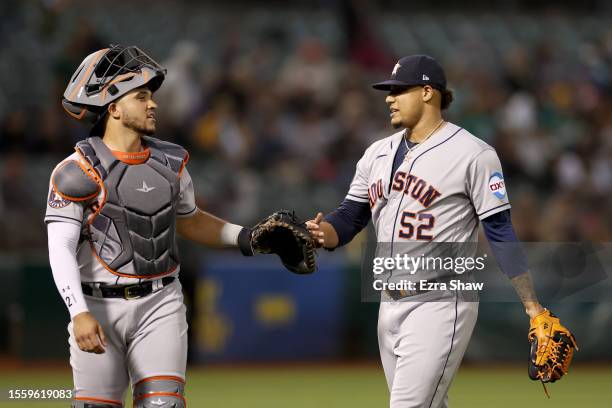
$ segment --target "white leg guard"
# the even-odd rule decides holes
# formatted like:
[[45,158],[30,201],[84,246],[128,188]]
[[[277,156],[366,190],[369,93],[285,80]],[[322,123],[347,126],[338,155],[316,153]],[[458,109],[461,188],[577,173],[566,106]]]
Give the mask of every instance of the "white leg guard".
[[184,396],[184,381],[181,377],[167,376],[158,376],[144,379],[138,382],[134,387],[133,394],[134,408],[157,408],[161,407],[168,408],[186,408],[186,402]]

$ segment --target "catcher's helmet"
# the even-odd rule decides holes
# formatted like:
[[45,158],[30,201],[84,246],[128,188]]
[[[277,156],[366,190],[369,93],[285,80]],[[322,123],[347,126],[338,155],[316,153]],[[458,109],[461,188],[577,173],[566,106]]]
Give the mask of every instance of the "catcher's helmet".
[[166,70],[136,46],[109,45],[110,47],[94,52],[86,57],[72,76],[63,95],[62,104],[67,113],[79,120],[86,120],[94,123],[99,120],[104,113],[107,105],[134,89],[146,85],[154,92],[160,87],[165,77]]

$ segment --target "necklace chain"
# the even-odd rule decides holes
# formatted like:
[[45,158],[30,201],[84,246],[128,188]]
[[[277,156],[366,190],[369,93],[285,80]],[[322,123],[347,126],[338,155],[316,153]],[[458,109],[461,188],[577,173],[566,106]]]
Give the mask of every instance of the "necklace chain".
[[411,147],[408,146],[406,135],[405,135],[403,139],[404,139],[405,145],[408,150],[405,158],[409,158],[409,155],[412,151],[414,149],[425,142],[426,141],[445,123],[444,119],[441,119],[440,121],[434,129],[420,142]]

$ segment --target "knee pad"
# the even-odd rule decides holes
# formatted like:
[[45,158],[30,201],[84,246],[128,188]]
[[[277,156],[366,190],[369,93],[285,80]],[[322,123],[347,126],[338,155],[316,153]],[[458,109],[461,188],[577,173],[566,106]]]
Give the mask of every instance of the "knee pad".
[[119,401],[105,400],[105,399],[90,397],[77,397],[72,401],[71,408],[119,408],[123,407],[123,403]]
[[182,378],[173,376],[157,376],[143,379],[134,386],[133,394],[134,408],[157,408],[161,407],[168,408],[185,408],[186,404],[184,396],[184,381]]

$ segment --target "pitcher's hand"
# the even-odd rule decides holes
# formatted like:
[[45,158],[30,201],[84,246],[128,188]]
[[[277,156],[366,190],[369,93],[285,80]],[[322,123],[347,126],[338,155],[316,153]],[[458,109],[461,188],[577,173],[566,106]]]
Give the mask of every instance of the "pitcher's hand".
[[323,213],[319,212],[314,219],[306,221],[306,226],[316,244],[317,248],[323,247],[325,242],[325,236],[324,232],[320,228],[320,224],[323,219]]

